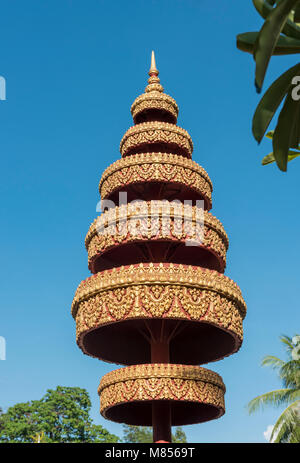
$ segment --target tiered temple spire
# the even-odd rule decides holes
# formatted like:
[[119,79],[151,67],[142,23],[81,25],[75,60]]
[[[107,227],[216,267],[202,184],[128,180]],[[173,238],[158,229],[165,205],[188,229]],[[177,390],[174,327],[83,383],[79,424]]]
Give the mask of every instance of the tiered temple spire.
[[[148,83],[144,93],[136,98],[131,108],[134,125],[124,135],[120,144],[121,158],[105,170],[99,184],[100,195],[105,206],[103,214],[92,223],[85,240],[89,268],[93,275],[79,285],[72,304],[72,314],[76,321],[78,346],[89,356],[126,366],[106,374],[101,380],[99,388],[101,414],[108,419],[122,423],[153,426],[153,441],[171,441],[171,426],[199,423],[220,417],[225,413],[224,399],[225,387],[221,377],[215,373],[198,365],[221,359],[238,351],[243,339],[242,322],[246,313],[246,306],[238,286],[224,274],[229,239],[220,221],[208,212],[212,205],[212,183],[204,169],[192,160],[193,144],[189,133],[177,126],[178,107],[175,100],[163,92],[156,66],[154,52],[152,52]],[[197,201],[202,201],[204,210],[200,215]],[[126,194],[127,203],[123,204],[120,194]]]

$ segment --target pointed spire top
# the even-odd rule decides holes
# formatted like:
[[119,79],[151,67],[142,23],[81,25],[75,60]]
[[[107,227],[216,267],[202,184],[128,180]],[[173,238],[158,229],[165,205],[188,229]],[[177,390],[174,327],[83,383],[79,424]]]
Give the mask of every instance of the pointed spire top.
[[[154,51],[152,51],[150,68],[148,74],[149,74],[148,83],[143,94],[137,97],[131,107],[131,111],[135,124],[143,121],[150,120],[149,117],[157,116],[160,111],[161,113],[160,120],[165,120],[172,121],[172,123],[176,124],[178,113],[178,107],[176,101],[170,96],[164,93],[163,87],[158,76],[159,72],[156,66],[156,63]],[[167,118],[166,114],[170,115]]]
[[156,64],[154,51],[152,51],[151,58],[151,66],[149,71],[149,75],[150,77],[153,76],[158,76],[159,72],[156,67]]
[[157,91],[162,92],[163,88],[160,84],[160,80],[158,76],[159,72],[156,67],[156,64],[154,51],[152,51],[151,58],[151,64],[150,69],[148,73],[150,77],[149,76],[148,83],[149,84],[146,88],[146,92],[153,91]]

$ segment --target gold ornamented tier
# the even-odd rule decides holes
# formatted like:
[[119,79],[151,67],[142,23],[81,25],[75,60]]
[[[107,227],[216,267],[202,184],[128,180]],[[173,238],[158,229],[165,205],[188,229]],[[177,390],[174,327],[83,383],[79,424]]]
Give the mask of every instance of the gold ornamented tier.
[[131,203],[110,209],[95,220],[90,227],[85,240],[85,244],[88,254],[89,268],[94,274],[93,261],[114,248],[132,243],[140,243],[167,242],[184,245],[189,241],[193,241],[198,246],[193,246],[193,250],[185,248],[185,254],[189,258],[191,251],[197,260],[197,248],[205,249],[216,256],[220,267],[220,271],[223,272],[226,264],[226,254],[228,247],[228,237],[220,221],[207,211],[200,210],[194,206],[185,205],[181,203],[171,203],[163,201],[150,201],[146,202]]
[[98,391],[100,398],[100,412],[106,418],[118,422],[137,425],[151,425],[151,404],[156,401],[168,401],[171,407],[172,425],[183,425],[206,421],[217,418],[223,415],[225,411],[224,399],[225,387],[221,377],[215,373],[202,367],[171,364],[146,364],[126,367],[111,372],[102,377]]
[[99,184],[99,191],[102,199],[107,199],[114,193],[139,184],[160,183],[166,185],[173,184],[191,191],[205,200],[206,207],[209,211],[211,207],[211,200],[213,187],[210,178],[204,169],[198,164],[190,159],[180,156],[168,153],[141,153],[120,159],[108,167],[103,174]]
[[[242,322],[246,312],[246,306],[238,286],[226,276],[215,271],[187,265],[148,263],[115,268],[98,273],[84,280],[77,289],[72,305],[72,313],[76,321],[78,344],[86,354],[117,363],[126,364],[140,363],[135,360],[143,355],[142,359],[147,359],[147,346],[136,350],[138,333],[131,323],[143,323],[148,320],[162,319],[173,323],[174,320],[192,323],[185,331],[187,336],[185,341],[180,341],[177,347],[173,344],[173,352],[179,349],[174,358],[180,358],[180,363],[190,363],[197,364],[219,359],[236,352],[241,346],[243,334]],[[188,352],[187,347],[191,342],[195,343],[193,350],[186,359],[181,357],[181,351]],[[121,340],[122,329],[129,348],[133,350],[125,355],[126,349]],[[128,336],[136,337],[135,346],[129,347]],[[99,330],[106,330],[106,335],[100,333],[100,338],[96,337]],[[110,355],[107,342],[114,346]],[[203,341],[207,347],[207,351],[203,351]],[[118,345],[112,340],[115,335]],[[184,349],[181,349],[182,342],[186,344]],[[126,330],[130,326],[130,334]]]
[[135,151],[141,151],[145,146],[148,147],[152,145],[168,145],[169,148],[176,151],[177,150],[184,154],[190,159],[193,151],[193,145],[192,140],[187,131],[171,123],[156,121],[148,122],[141,123],[130,128],[123,137],[120,144],[120,152],[123,157]]
[[156,90],[156,91],[147,92],[137,97],[131,107],[131,113],[134,120],[136,119],[136,116],[146,111],[153,110],[157,110],[171,114],[174,118],[175,124],[177,119],[178,113],[178,107],[176,101],[170,96],[166,94]]
[[[120,289],[137,285],[146,286],[162,286],[169,285],[177,287],[185,286],[191,290],[192,300],[195,299],[195,310],[202,298],[198,299],[192,290],[209,291],[233,301],[237,309],[244,318],[246,311],[246,305],[243,299],[239,286],[232,280],[223,274],[210,270],[204,268],[178,264],[166,263],[152,264],[154,263],[145,264],[141,263],[137,265],[124,266],[105,271],[89,277],[81,282],[76,292],[72,305],[72,313],[75,318],[80,303],[92,297],[108,290]],[[158,317],[162,316],[157,312]],[[196,318],[199,315],[195,313]]]

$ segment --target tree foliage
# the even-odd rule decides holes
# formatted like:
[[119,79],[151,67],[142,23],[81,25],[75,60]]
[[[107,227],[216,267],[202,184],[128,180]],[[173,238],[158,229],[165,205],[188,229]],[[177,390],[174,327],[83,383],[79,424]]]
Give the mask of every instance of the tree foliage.
[[69,442],[118,442],[119,438],[111,434],[101,426],[93,424],[89,415],[91,407],[90,399],[86,390],[76,387],[63,387],[59,386],[54,390],[49,389],[42,399],[23,403],[19,403],[11,407],[4,413],[0,414],[0,442],[9,442],[13,443],[24,442],[45,442],[50,443]]
[[[123,425],[124,442],[129,443],[152,443],[153,441],[152,427],[140,426]],[[177,427],[174,434],[172,434],[172,443],[185,443],[187,442],[185,434],[181,427]]]
[[[255,77],[255,84],[257,91],[261,92],[268,66],[272,55],[282,55],[300,53],[300,29],[298,21],[300,20],[300,0],[252,0],[257,11],[265,20],[260,32],[249,32],[237,35],[237,47],[241,50],[252,54],[256,64]],[[297,93],[300,80],[300,64],[298,63],[283,74],[271,85],[262,98],[255,112],[252,123],[252,130],[254,138],[260,143],[264,136],[281,103],[283,103],[272,138],[273,152],[269,159],[275,160],[280,170],[286,171],[288,162],[297,156],[291,157],[291,149],[298,149],[300,140],[300,99]],[[262,165],[269,164],[264,158]]]
[[[300,156],[300,144],[297,149],[296,147],[294,150],[289,150],[288,157],[288,162]],[[271,152],[262,159],[262,165],[266,165],[275,162],[274,152]],[[274,131],[271,131],[266,134],[267,139],[268,138],[273,139],[273,137]]]
[[249,413],[253,413],[261,407],[268,405],[278,407],[283,405],[287,405],[287,407],[280,416],[274,426],[270,440],[271,442],[280,443],[300,443],[300,356],[299,352],[300,342],[300,336],[296,335],[293,339],[287,336],[282,336],[280,339],[287,351],[288,356],[288,360],[284,361],[276,356],[265,356],[262,362],[262,366],[266,366],[270,367],[276,371],[283,384],[283,388],[266,393],[259,396],[250,401],[248,405],[248,409]]

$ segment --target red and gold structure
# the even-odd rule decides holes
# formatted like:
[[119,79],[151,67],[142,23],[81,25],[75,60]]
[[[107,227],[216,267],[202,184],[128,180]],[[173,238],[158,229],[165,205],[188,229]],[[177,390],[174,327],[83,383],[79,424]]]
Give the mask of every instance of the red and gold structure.
[[[224,275],[228,245],[228,237],[220,221],[209,212],[212,206],[212,183],[205,170],[192,160],[193,144],[189,133],[177,126],[178,107],[174,99],[162,91],[153,51],[148,83],[144,93],[135,100],[131,108],[134,124],[124,135],[120,144],[121,158],[105,170],[100,181],[99,189],[105,210],[91,225],[84,242],[88,253],[88,265],[92,275],[79,285],[72,304],[72,315],[76,321],[77,343],[84,353],[104,361],[125,366],[105,375],[101,380],[99,390],[101,414],[106,418],[120,423],[153,426],[153,442],[162,441],[171,442],[171,426],[199,423],[218,418],[225,413],[224,398],[225,386],[220,375],[198,365],[218,360],[237,352],[243,340],[243,320],[246,314],[246,306],[239,288],[231,279]],[[186,245],[191,238],[191,230],[202,230],[201,240],[195,245]],[[197,200],[203,200],[204,212],[199,220]],[[127,195],[127,204],[120,201],[120,192]],[[137,205],[136,200],[143,201],[143,207]],[[189,206],[181,206],[189,199]]]

